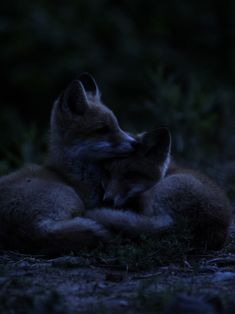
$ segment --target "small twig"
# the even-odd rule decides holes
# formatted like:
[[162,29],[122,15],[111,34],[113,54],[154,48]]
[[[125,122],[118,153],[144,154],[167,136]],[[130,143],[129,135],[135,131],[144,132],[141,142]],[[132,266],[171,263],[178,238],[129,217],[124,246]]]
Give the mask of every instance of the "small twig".
[[207,264],[216,264],[220,266],[224,266],[235,265],[235,256],[231,256],[233,257],[223,257],[225,258],[221,257],[215,258],[208,261],[207,260]]

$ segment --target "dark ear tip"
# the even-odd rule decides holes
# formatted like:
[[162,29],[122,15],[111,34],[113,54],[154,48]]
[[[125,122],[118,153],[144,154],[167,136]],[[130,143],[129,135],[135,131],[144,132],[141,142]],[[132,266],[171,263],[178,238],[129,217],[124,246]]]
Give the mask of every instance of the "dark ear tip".
[[163,132],[167,132],[168,131],[169,133],[169,128],[168,127],[164,125],[159,125],[161,126],[158,125],[156,126],[155,126],[153,130],[157,130],[161,131],[162,129]]
[[170,138],[171,136],[171,135],[170,131],[168,127],[162,126],[163,127],[158,127],[152,131],[154,133],[159,136],[166,138],[166,137]]
[[75,80],[72,81],[67,88],[65,92],[65,93],[68,97],[69,95],[73,96],[74,94],[74,96],[81,93],[85,94],[85,91],[83,86],[81,82],[80,81],[75,79]]
[[74,79],[74,81],[73,79],[69,85],[69,87],[77,87],[79,88],[83,85],[82,84],[78,79]]
[[95,80],[94,77],[90,74],[86,72],[83,72],[85,73],[80,74],[78,78],[78,79],[82,84],[84,88],[87,92],[91,92],[92,93],[96,96],[100,95],[99,94],[99,91]]
[[85,80],[91,80],[95,81],[94,77],[89,73],[88,72],[84,72],[82,73],[78,76],[78,80],[82,81]]

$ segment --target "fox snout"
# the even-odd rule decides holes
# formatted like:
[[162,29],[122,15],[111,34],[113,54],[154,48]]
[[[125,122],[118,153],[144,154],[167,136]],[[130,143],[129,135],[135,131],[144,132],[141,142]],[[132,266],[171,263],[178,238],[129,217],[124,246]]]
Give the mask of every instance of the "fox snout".
[[104,196],[103,199],[103,203],[106,207],[107,206],[113,207],[114,205],[114,201],[112,197]]
[[121,197],[121,195],[113,195],[109,193],[105,193],[104,197],[103,198],[103,202],[105,206],[109,206],[111,207],[118,208],[122,207],[125,203],[126,199],[125,197]]
[[132,136],[120,129],[118,134],[116,137],[116,141],[114,145],[112,146],[115,148],[121,153],[126,154],[124,153],[129,153],[133,151],[137,143],[135,139]]

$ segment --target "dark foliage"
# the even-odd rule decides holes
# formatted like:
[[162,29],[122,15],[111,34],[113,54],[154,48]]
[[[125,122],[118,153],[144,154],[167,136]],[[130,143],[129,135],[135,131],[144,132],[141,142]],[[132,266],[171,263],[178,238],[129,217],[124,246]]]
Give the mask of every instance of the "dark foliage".
[[135,132],[153,128],[156,125],[169,125],[173,133],[174,151],[180,158],[186,158],[192,162],[207,162],[207,167],[213,165],[215,161],[226,163],[234,159],[234,121],[235,95],[232,86],[234,80],[235,64],[233,59],[235,28],[232,22],[235,14],[235,4],[231,1],[172,1],[110,1],[106,0],[70,1],[60,0],[55,3],[50,1],[14,1],[1,3],[0,27],[1,43],[0,57],[2,81],[1,85],[0,134],[0,163],[1,173],[5,173],[8,169],[17,167],[24,162],[40,161],[46,149],[46,131],[48,127],[50,110],[54,100],[68,83],[82,71],[89,71],[95,76],[103,94],[103,100],[115,111],[123,127]]

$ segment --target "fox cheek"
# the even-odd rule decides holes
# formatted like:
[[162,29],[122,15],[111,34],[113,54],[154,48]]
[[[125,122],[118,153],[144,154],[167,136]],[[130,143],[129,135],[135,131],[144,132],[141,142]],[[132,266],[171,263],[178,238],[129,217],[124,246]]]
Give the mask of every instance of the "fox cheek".
[[113,135],[111,140],[113,144],[113,147],[117,149],[118,150],[125,152],[130,152],[134,150],[134,147],[136,143],[136,140],[131,136],[119,128],[118,129],[114,135]]
[[138,184],[134,185],[135,186],[131,188],[127,194],[127,199],[134,197],[139,194],[143,193],[146,189],[142,184],[136,185]]

